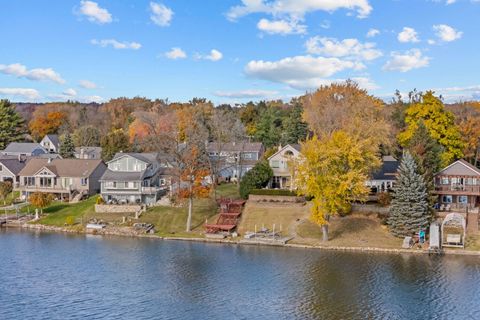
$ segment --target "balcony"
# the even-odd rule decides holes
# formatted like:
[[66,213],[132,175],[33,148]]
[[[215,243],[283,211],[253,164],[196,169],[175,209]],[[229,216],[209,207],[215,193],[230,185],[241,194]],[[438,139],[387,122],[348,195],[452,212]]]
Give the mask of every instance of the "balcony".
[[21,185],[14,188],[19,191],[33,192],[54,193],[63,193],[70,194],[72,190],[69,188],[64,188],[60,186],[53,186],[49,187],[47,186],[27,185]]
[[480,195],[480,185],[471,185],[455,184],[451,184],[449,185],[436,185],[435,187],[435,191],[436,193],[445,194],[463,194]]
[[142,194],[156,194],[161,191],[164,190],[160,187],[152,186],[154,187],[142,187]]

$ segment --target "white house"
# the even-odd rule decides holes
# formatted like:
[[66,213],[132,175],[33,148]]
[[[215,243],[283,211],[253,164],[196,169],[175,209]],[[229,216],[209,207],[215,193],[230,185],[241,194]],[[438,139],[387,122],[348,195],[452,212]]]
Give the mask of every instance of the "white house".
[[59,151],[59,146],[60,144],[58,135],[52,134],[48,134],[40,141],[40,145],[49,153],[58,153]]
[[289,165],[293,161],[298,160],[301,154],[300,151],[300,144],[289,144],[283,147],[279,147],[279,150],[274,154],[268,158],[269,164],[273,171],[273,176],[269,184],[269,188],[278,189],[288,189],[292,190],[295,189],[293,173]]

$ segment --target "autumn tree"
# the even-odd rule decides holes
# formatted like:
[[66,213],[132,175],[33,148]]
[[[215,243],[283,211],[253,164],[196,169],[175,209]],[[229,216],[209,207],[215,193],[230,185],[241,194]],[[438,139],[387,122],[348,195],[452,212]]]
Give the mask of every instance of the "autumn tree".
[[446,107],[446,109],[453,113],[455,117],[455,122],[460,132],[464,145],[463,152],[465,159],[474,165],[479,165],[478,161],[480,156],[479,154],[480,142],[480,103],[478,102],[471,101],[469,102],[457,103]]
[[122,129],[114,129],[109,132],[106,136],[102,138],[101,142],[102,152],[102,158],[104,161],[108,161],[112,159],[114,155],[118,152],[128,152],[130,147],[129,144],[128,137]]
[[33,138],[37,141],[44,137],[45,135],[50,134],[56,134],[62,125],[66,122],[67,116],[64,112],[55,111],[51,111],[44,115],[39,115],[35,117],[30,121],[29,125],[29,129],[31,134]]
[[351,202],[356,201],[365,201],[369,191],[366,182],[371,172],[380,165],[380,161],[376,154],[377,151],[372,139],[366,139],[352,136],[344,131],[339,130],[334,132],[329,136],[318,137],[314,136],[302,144],[302,156],[297,165],[297,179],[296,184],[300,193],[312,197],[311,220],[318,224],[322,227],[324,241],[328,241],[328,225],[330,216],[348,213],[351,209]]
[[446,166],[455,160],[463,157],[463,152],[464,144],[458,128],[455,123],[454,115],[445,109],[443,103],[439,98],[435,97],[433,91],[429,91],[423,95],[421,101],[410,105],[405,112],[405,117],[406,129],[398,135],[398,140],[402,146],[407,146],[409,142],[412,138],[416,130],[420,120],[422,120],[432,138],[436,140],[444,149],[444,151],[441,156],[442,162],[442,166]]
[[0,149],[4,149],[10,142],[14,142],[19,141],[22,139],[25,132],[24,127],[24,121],[20,115],[16,111],[14,106],[7,100],[0,100]]
[[96,147],[100,145],[100,130],[94,126],[86,125],[88,126],[83,126],[75,130],[72,138],[75,146],[80,147]]
[[6,205],[6,199],[9,194],[12,193],[13,189],[12,183],[9,181],[4,181],[0,182],[0,196],[3,201],[4,205]]
[[39,192],[35,192],[30,195],[28,199],[31,204],[35,207],[41,210],[41,214],[43,214],[43,209],[49,206],[53,200],[53,198],[52,194],[50,194]]
[[75,154],[75,147],[71,136],[68,132],[63,136],[59,149],[59,153],[61,157],[65,159],[70,158],[74,158]]

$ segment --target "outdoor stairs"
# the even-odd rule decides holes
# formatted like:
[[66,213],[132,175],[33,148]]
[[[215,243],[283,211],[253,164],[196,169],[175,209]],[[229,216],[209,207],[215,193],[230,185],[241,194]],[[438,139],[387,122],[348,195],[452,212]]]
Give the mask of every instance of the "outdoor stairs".
[[77,203],[82,199],[85,194],[85,192],[83,191],[81,192],[76,194],[72,200],[69,202],[73,203]]
[[478,234],[479,228],[479,222],[478,224],[479,215],[478,211],[467,212],[467,234],[471,235]]

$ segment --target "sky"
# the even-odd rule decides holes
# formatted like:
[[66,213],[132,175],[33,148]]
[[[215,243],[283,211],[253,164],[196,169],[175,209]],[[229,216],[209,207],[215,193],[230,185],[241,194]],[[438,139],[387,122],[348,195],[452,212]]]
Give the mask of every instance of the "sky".
[[327,84],[351,79],[374,95],[388,100],[397,89],[404,94],[415,88],[422,91],[432,89],[449,101],[480,99],[479,59],[480,45],[480,0],[163,0],[159,1],[129,0],[0,0],[0,97],[14,101],[45,102],[70,100],[103,102],[116,97],[143,97],[173,101],[188,101],[195,97],[204,97],[216,103],[241,103],[269,99],[289,99]]

